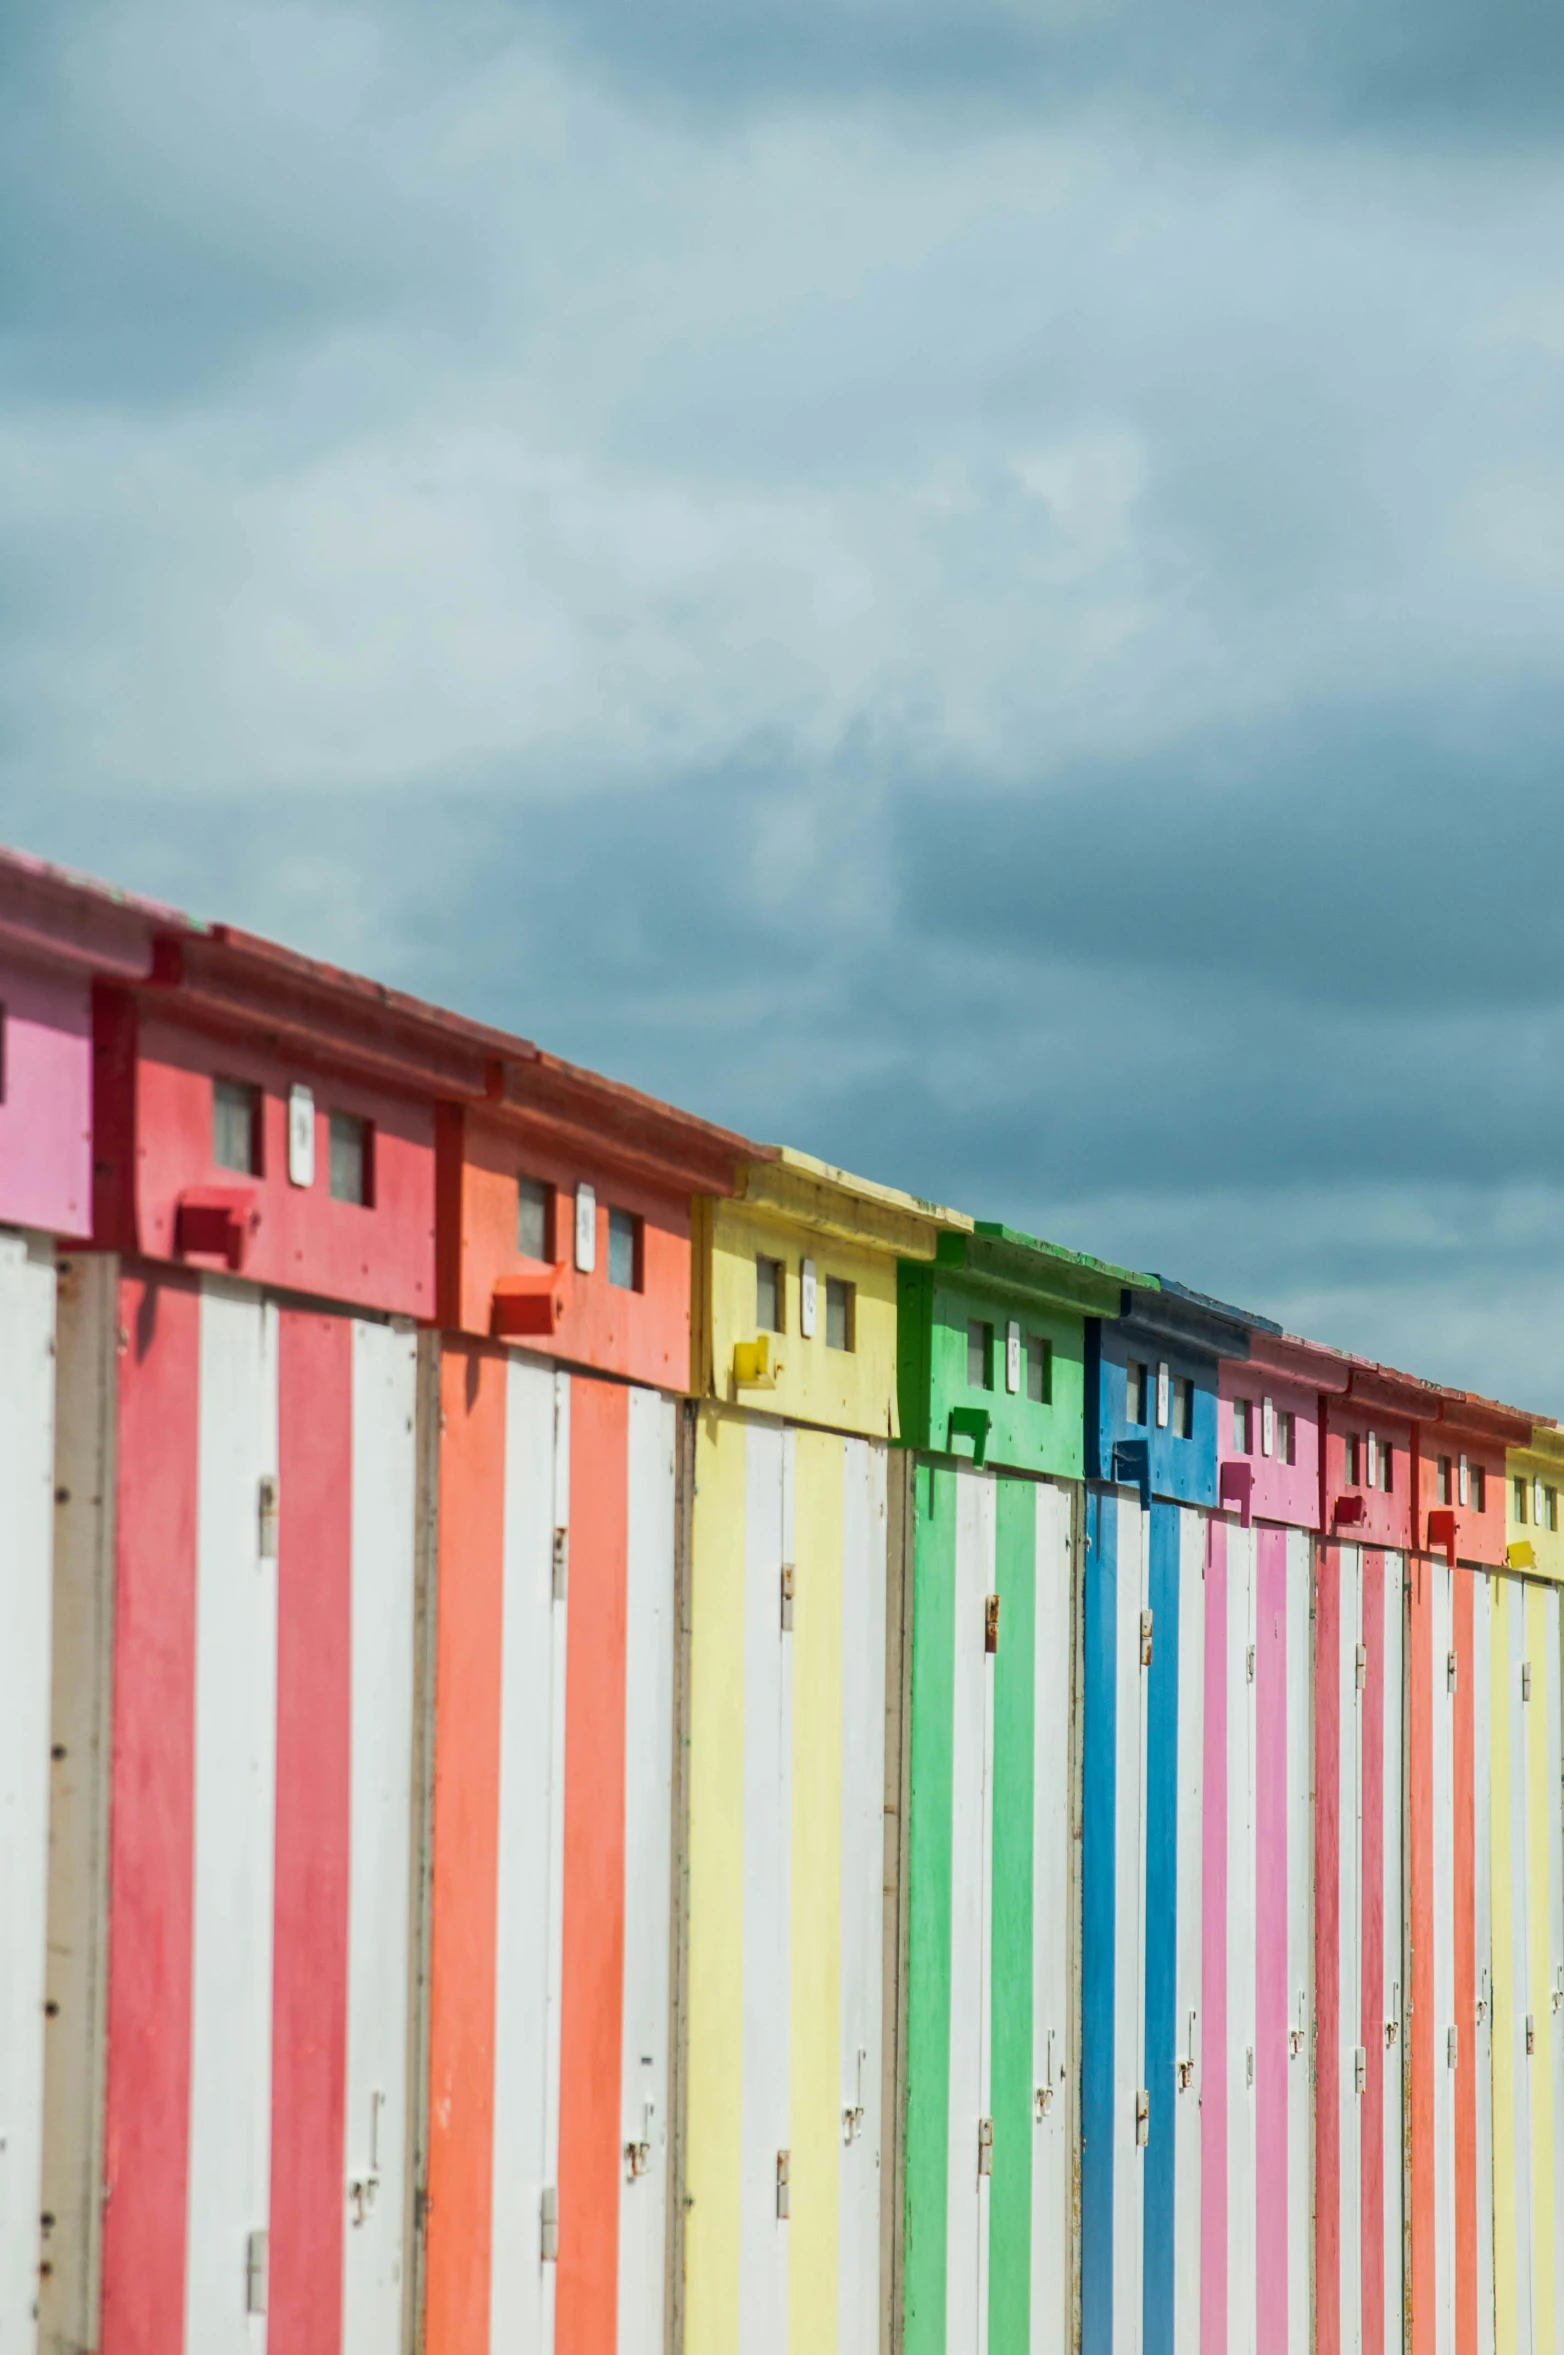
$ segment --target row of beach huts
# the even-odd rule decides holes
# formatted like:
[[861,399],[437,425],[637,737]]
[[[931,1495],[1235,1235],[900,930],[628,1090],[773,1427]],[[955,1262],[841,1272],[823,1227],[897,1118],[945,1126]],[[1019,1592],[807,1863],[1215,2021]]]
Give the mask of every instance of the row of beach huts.
[[0,2352],[54,2355],[1555,2355],[1564,2349],[1564,1433],[1548,1421],[1295,1338],[1267,1319],[729,1133],[491,1030],[273,946],[0,853]]

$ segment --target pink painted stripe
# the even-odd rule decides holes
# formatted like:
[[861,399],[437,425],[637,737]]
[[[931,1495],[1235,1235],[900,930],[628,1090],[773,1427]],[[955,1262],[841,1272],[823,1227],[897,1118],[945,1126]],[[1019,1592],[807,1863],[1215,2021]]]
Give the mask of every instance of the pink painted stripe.
[[1317,2075],[1315,2111],[1315,2253],[1316,2345],[1319,2355],[1341,2355],[1341,2160],[1340,2137],[1341,2001],[1339,1965],[1342,1850],[1340,1811],[1342,1734],[1340,1696],[1342,1630],[1340,1549],[1322,1545],[1317,1554],[1315,1651],[1315,1910],[1314,1939]]
[[279,1461],[278,1656],[268,2345],[274,2355],[339,2355],[342,2329],[351,1751],[352,1325],[341,1316],[285,1311],[279,1329]]
[[[1256,2297],[1262,2312],[1275,2312],[1278,2288],[1288,2280],[1288,1894],[1286,1586],[1287,1532],[1266,1526],[1257,1532],[1256,1591],[1256,2090]],[[1257,2345],[1273,2335],[1261,2327]]]
[[1209,1523],[1205,1610],[1205,1691],[1203,1777],[1203,1867],[1201,2093],[1201,2355],[1226,2355],[1228,2310],[1228,2191],[1227,1846],[1227,1734],[1228,1628],[1226,1527],[1219,1520]]
[[1360,2034],[1366,2061],[1365,2090],[1360,2104],[1362,2341],[1367,2350],[1385,2346],[1385,2237],[1383,1988],[1385,1975],[1384,1860],[1384,1750],[1386,1699],[1385,1608],[1385,1555],[1366,1551],[1363,1557],[1363,1622],[1367,1669],[1362,1711],[1362,1880],[1363,1902]]

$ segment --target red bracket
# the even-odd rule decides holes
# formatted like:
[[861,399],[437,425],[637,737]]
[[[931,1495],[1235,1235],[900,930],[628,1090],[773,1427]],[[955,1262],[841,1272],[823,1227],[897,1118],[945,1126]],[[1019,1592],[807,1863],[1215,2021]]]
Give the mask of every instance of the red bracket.
[[548,1337],[557,1333],[564,1309],[561,1269],[539,1274],[521,1274],[502,1277],[496,1282],[492,1303],[492,1332],[498,1338]]
[[1366,1519],[1366,1503],[1362,1495],[1339,1495],[1334,1499],[1332,1519],[1335,1526],[1360,1524]]
[[1428,1545],[1430,1552],[1444,1550],[1448,1567],[1453,1570],[1456,1565],[1456,1515],[1454,1509],[1438,1509],[1428,1514]]
[[249,1238],[261,1219],[253,1189],[205,1187],[188,1190],[179,1197],[176,1213],[176,1248],[181,1256],[197,1255],[221,1258],[232,1272],[243,1269]]
[[1219,1477],[1219,1509],[1236,1509],[1240,1514],[1241,1526],[1248,1529],[1252,1524],[1253,1467],[1247,1462],[1232,1460],[1221,1462]]

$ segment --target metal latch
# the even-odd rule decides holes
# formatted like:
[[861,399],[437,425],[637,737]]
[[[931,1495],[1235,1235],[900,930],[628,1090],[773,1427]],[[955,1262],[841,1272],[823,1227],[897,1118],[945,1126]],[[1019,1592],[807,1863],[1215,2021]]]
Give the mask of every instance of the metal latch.
[[543,2262],[556,2262],[558,2258],[559,2232],[558,2188],[551,2186],[543,2188],[540,2201],[540,2255]]
[[624,2147],[625,2178],[632,2182],[646,2175],[650,2170],[652,2153],[653,2121],[655,2113],[655,2103],[649,2099],[644,2102],[641,2139],[628,2141]]
[[1459,2042],[1458,2025],[1452,2024],[1447,2027],[1447,2067],[1452,2070],[1458,2068],[1459,2050]]
[[1290,2029],[1288,2037],[1289,2057],[1295,2059],[1303,2052],[1306,2039],[1306,2030],[1304,2022],[1305,1998],[1301,1992],[1298,2001],[1298,2016],[1296,2024]]
[[1564,1966],[1561,1966],[1557,1976],[1557,1981],[1552,1992],[1552,2010],[1556,2015],[1564,2006]]
[[1196,2034],[1198,2014],[1194,2008],[1188,2012],[1188,2029],[1185,2055],[1177,2060],[1175,2066],[1177,2089],[1181,2092],[1189,2089],[1194,2082],[1196,2067]]
[[996,1594],[988,1594],[985,1599],[985,1653],[998,1654],[1000,1597]]
[[1360,2096],[1366,2091],[1366,2048],[1361,2046],[1354,2049],[1354,2078],[1355,2090]]
[[1521,1672],[1521,1695],[1523,1701],[1529,1701],[1531,1694],[1531,1664],[1527,1661],[1522,1663]]
[[1366,1689],[1367,1666],[1367,1648],[1365,1642],[1359,1641],[1355,1648],[1355,1680],[1357,1689],[1361,1691]]
[[1150,1608],[1142,1610],[1140,1617],[1140,1663],[1143,1668],[1149,1668],[1152,1663],[1153,1651],[1153,1612]]
[[856,2058],[856,2083],[854,2099],[844,2104],[842,2118],[844,2145],[851,2145],[862,2132],[865,2116],[864,2077],[868,2054],[866,2047],[858,2047]]
[[1246,2047],[1246,2086],[1252,2088],[1255,2080],[1255,2056],[1253,2047]]
[[989,2177],[992,2172],[993,2146],[993,2120],[986,2117],[978,2121],[978,2178]]
[[792,1562],[783,1562],[780,1567],[780,1627],[785,1632],[793,1631],[794,1623],[795,1587],[796,1583],[795,1566]]
[[776,2215],[779,2220],[788,2220],[790,2213],[790,2151],[778,2150],[776,2162]]
[[1456,1651],[1452,1650],[1447,1655],[1447,1691],[1452,1694],[1457,1691],[1458,1681],[1458,1659]]
[[1535,2028],[1534,2015],[1528,2011],[1525,2020],[1525,2049],[1529,2058],[1535,2051]]
[[1255,1682],[1256,1672],[1256,1646],[1252,1644],[1247,1647],[1246,1663],[1247,1681],[1251,1684]]
[[1149,2090],[1137,2089],[1135,2096],[1135,2137],[1137,2146],[1144,2147],[1149,2144]]
[[276,1475],[268,1474],[261,1477],[258,1484],[258,1555],[261,1560],[276,1559],[278,1551],[278,1481]]
[[267,2309],[268,2263],[268,2232],[263,2229],[249,2231],[246,2241],[246,2310],[248,2314],[265,2316]]
[[568,1548],[569,1534],[568,1527],[560,1526],[553,1530],[551,1559],[552,1593],[554,1601],[559,1602],[566,1600],[568,1577]]
[[348,2194],[352,2209],[352,2222],[355,2227],[361,2226],[374,2206],[380,2185],[379,2152],[378,2146],[380,2114],[386,2098],[382,2091],[374,2089],[371,2094],[371,2118],[368,2165],[364,2171],[349,2178]]

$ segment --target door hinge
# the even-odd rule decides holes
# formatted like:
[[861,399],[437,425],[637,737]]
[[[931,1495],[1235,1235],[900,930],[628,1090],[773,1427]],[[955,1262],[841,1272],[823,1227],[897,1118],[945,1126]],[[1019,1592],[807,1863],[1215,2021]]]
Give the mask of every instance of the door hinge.
[[559,2236],[559,2211],[557,2186],[543,2188],[540,2203],[540,2255],[543,2262],[556,2262],[558,2258]]
[[1354,2049],[1354,2082],[1356,2094],[1362,2095],[1366,2090],[1366,2048],[1361,2046]]
[[980,2179],[992,2175],[993,2143],[993,2120],[985,2117],[978,2121],[978,2175]]
[[1458,1688],[1458,1657],[1456,1651],[1452,1650],[1447,1654],[1447,1692],[1454,1694]]
[[1152,1665],[1153,1651],[1153,1612],[1150,1608],[1142,1610],[1140,1617],[1140,1663],[1143,1668],[1148,1668]]
[[265,2316],[267,2309],[268,2267],[268,2234],[265,2228],[249,2231],[246,2241],[246,2313]]
[[783,1562],[780,1567],[780,1627],[785,1633],[794,1629],[794,1616],[796,1581],[795,1565],[791,1562]]
[[776,2215],[778,2220],[787,2221],[790,2215],[790,2152],[784,2149],[778,2151],[776,2162]]
[[1000,1597],[996,1594],[989,1594],[985,1599],[985,1653],[996,1654],[999,1647],[999,1627]]
[[352,2223],[356,2228],[362,2225],[375,2205],[381,2180],[379,2166],[379,2130],[380,2116],[386,2097],[378,2088],[371,2092],[371,2112],[368,2163],[364,2171],[349,2178],[348,2194],[352,2209]]
[[1459,2040],[1458,2025],[1450,2024],[1447,2029],[1447,2068],[1453,2070],[1458,2067],[1459,2055]]
[[1531,1694],[1531,1665],[1528,1661],[1522,1663],[1521,1672],[1521,1693],[1523,1701],[1529,1701]]
[[278,1549],[278,1480],[276,1475],[268,1474],[261,1477],[258,1484],[258,1555],[261,1560],[276,1560]]
[[1144,2147],[1149,2144],[1149,2090],[1139,2088],[1135,2094],[1135,2137],[1137,2146]]
[[1535,2054],[1535,2026],[1534,2015],[1528,2011],[1525,2018],[1525,2048],[1528,2058]]
[[566,1599],[568,1579],[568,1527],[560,1526],[554,1529],[552,1539],[551,1568],[553,1601],[561,1602]]
[[1355,1646],[1355,1678],[1356,1688],[1360,1691],[1366,1690],[1367,1672],[1367,1648],[1365,1643],[1360,1641]]
[[1250,1644],[1247,1649],[1246,1662],[1246,1675],[1248,1683],[1253,1684],[1256,1678],[1256,1645]]
[[1253,2046],[1248,2046],[1246,2050],[1246,2070],[1245,2081],[1247,2087],[1252,2088],[1255,2081],[1255,2054]]

